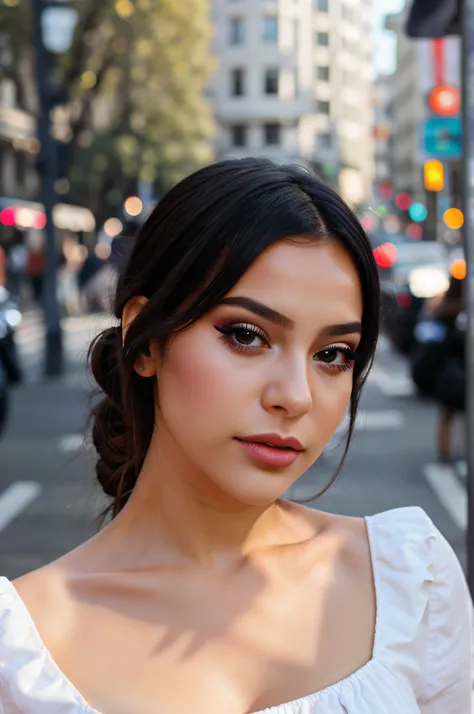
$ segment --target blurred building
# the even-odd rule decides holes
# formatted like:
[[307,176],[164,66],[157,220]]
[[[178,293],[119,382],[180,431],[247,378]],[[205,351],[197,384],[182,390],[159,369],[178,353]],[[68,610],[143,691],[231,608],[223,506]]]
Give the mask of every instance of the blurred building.
[[372,84],[373,80],[372,37],[372,0],[247,0],[231,1],[213,0],[213,15],[215,27],[214,51],[220,63],[210,91],[220,129],[216,150],[220,158],[250,155],[266,156],[278,162],[298,162],[317,169],[330,181],[337,185],[349,201],[360,204],[370,196],[374,170]]
[[8,198],[25,199],[36,198],[38,187],[38,181],[35,169],[35,163],[39,148],[39,144],[36,138],[36,122],[32,114],[21,109],[17,106],[15,85],[9,78],[2,78],[0,82],[0,198]]
[[[423,180],[423,165],[427,157],[423,147],[423,132],[424,122],[432,116],[428,101],[429,92],[435,87],[435,66],[432,40],[412,40],[405,36],[406,10],[395,15],[389,15],[386,20],[386,29],[391,30],[396,34],[397,42],[396,70],[393,79],[393,149],[392,158],[394,187],[396,191],[406,191],[416,200],[423,201],[425,196]],[[445,82],[460,88],[460,40],[456,37],[445,38]]]
[[374,86],[374,140],[375,156],[374,179],[374,194],[378,195],[380,184],[392,183],[393,175],[393,123],[394,101],[394,75],[381,75],[376,78]]

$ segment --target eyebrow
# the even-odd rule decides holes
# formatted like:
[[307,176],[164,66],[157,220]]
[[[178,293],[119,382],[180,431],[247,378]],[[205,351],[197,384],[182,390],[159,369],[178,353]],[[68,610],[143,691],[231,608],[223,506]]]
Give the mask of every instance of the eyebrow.
[[[292,329],[295,325],[294,321],[281,313],[261,303],[250,298],[237,296],[223,299],[220,304],[238,306],[278,325],[287,329]],[[353,322],[335,324],[326,326],[322,331],[320,336],[338,336],[357,333],[361,335],[362,329],[361,322],[357,321],[351,321]]]

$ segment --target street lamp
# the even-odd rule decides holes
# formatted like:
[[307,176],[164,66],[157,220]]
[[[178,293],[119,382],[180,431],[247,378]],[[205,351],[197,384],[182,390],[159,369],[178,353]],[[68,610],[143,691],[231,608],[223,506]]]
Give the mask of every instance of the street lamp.
[[45,374],[49,377],[59,376],[63,370],[63,352],[59,305],[57,295],[57,273],[58,261],[53,214],[57,200],[55,188],[58,164],[58,145],[51,132],[51,115],[54,108],[59,102],[60,91],[65,87],[58,88],[53,79],[53,68],[52,55],[66,53],[71,47],[77,20],[77,12],[62,0],[34,0],[34,24],[36,55],[36,71],[39,102],[38,135],[41,146],[40,162],[42,178],[42,193],[46,222],[45,230],[46,242],[43,300],[44,317],[46,329],[45,336]]

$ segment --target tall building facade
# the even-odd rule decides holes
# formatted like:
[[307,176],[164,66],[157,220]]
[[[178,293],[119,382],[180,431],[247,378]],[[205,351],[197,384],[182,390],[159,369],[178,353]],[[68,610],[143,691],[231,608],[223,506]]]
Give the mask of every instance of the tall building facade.
[[219,131],[216,149],[218,157],[266,156],[278,162],[294,162],[318,169],[326,178],[338,186],[347,199],[354,203],[364,202],[370,195],[374,168],[372,125],[373,115],[372,0],[213,0],[213,17],[215,28],[214,51],[219,63],[211,90]]
[[[429,107],[428,98],[431,90],[436,86],[435,65],[433,44],[431,40],[410,40],[405,33],[406,11],[387,17],[386,28],[394,32],[397,40],[396,70],[393,77],[392,152],[393,183],[396,191],[407,191],[416,200],[424,201],[425,195],[423,172],[424,162],[428,157],[424,150],[423,135],[425,121],[432,115]],[[460,40],[456,37],[449,37],[444,40],[444,79],[447,84],[460,87]]]
[[374,182],[374,194],[377,195],[380,184],[392,182],[394,172],[393,165],[394,154],[393,147],[393,125],[394,103],[394,75],[381,75],[376,78],[374,86],[374,143],[375,159]]

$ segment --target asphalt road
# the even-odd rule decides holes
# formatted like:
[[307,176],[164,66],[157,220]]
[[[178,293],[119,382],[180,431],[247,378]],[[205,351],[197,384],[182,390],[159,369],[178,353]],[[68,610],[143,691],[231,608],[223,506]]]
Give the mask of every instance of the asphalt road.
[[[92,535],[97,527],[96,516],[105,503],[94,482],[92,454],[82,443],[90,399],[90,386],[84,372],[84,360],[89,340],[108,321],[95,317],[69,318],[64,322],[68,372],[59,382],[46,382],[41,379],[42,326],[39,315],[33,313],[27,316],[19,334],[18,343],[28,376],[28,382],[13,393],[10,426],[0,444],[0,574],[13,578],[54,559]],[[327,494],[312,504],[316,507],[350,515],[366,515],[400,506],[418,505],[424,508],[452,544],[465,565],[465,470],[462,460],[456,470],[443,470],[435,464],[434,447],[435,409],[431,404],[420,401],[413,392],[404,360],[392,351],[387,341],[382,339],[374,370],[362,401],[362,413],[348,459],[339,477]],[[287,496],[297,499],[310,498],[322,488],[336,468],[341,453],[340,432],[316,465],[304,474]],[[460,424],[459,453],[462,458],[462,429]]]

